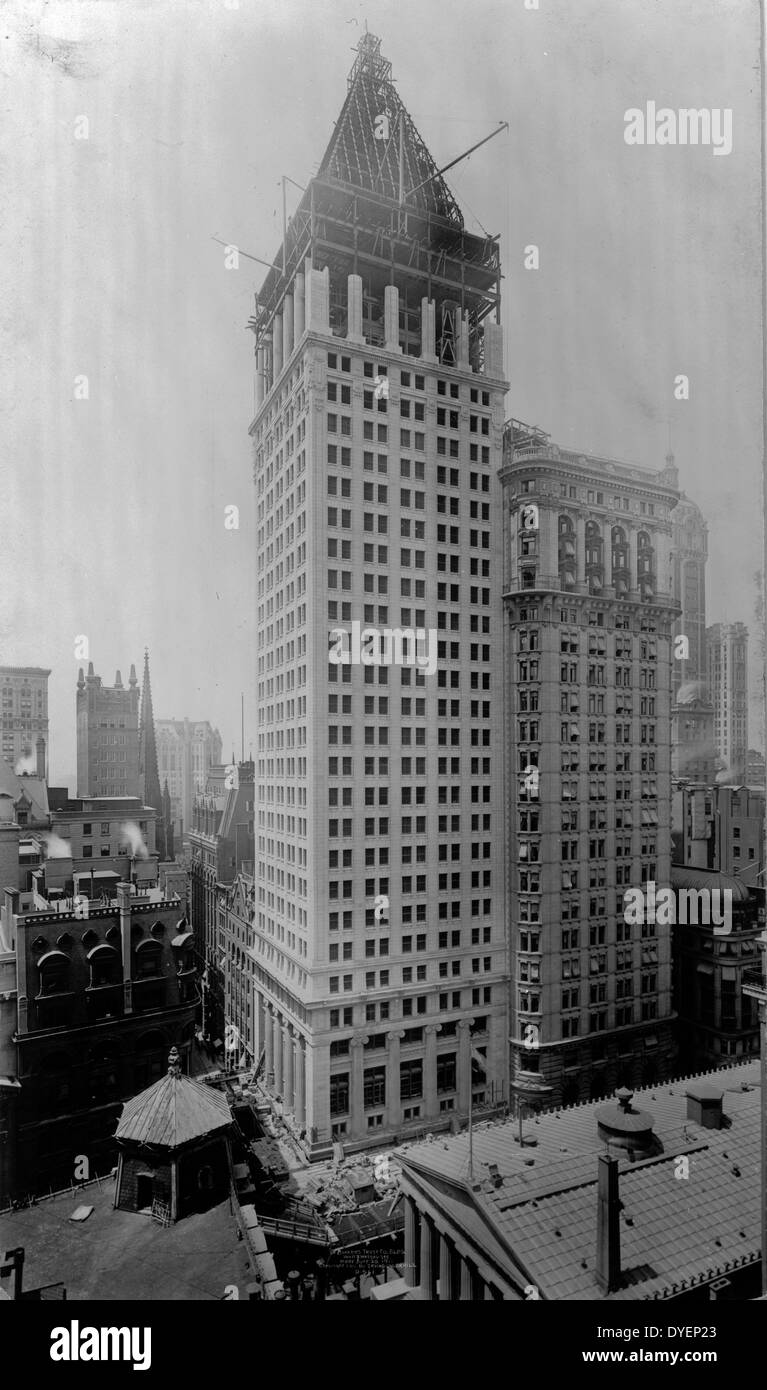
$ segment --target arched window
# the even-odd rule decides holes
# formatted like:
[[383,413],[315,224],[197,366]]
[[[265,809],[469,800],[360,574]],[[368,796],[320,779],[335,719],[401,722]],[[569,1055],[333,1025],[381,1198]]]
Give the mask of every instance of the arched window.
[[631,586],[629,567],[629,547],[626,532],[622,526],[613,526],[611,533],[612,561],[612,582],[618,596],[628,593]]
[[70,984],[70,961],[64,953],[58,950],[51,950],[39,959],[38,966],[40,984],[39,989],[39,996],[50,996],[69,992]]
[[585,570],[590,592],[599,592],[603,586],[604,580],[604,543],[598,522],[591,520],[586,523],[585,532]]
[[638,532],[637,541],[637,580],[642,598],[652,597],[655,585],[655,554],[650,536],[646,530]]
[[162,975],[162,947],[158,942],[150,938],[140,943],[136,949],[136,978],[145,979]]
[[122,981],[121,959],[117,952],[112,946],[101,944],[89,951],[87,957],[90,967],[90,987],[95,988],[118,984]]
[[575,587],[576,579],[576,538],[575,527],[571,517],[563,513],[558,519],[558,559],[560,586],[563,590],[570,590]]

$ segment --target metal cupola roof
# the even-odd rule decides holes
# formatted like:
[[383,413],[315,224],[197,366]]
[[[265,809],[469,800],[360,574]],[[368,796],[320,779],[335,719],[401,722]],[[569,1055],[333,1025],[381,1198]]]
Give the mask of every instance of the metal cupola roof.
[[229,1127],[233,1121],[226,1098],[218,1092],[201,1083],[190,1080],[181,1074],[179,1053],[175,1047],[170,1052],[168,1072],[165,1076],[125,1104],[115,1137],[119,1140],[128,1140],[135,1143],[176,1149],[195,1140]]

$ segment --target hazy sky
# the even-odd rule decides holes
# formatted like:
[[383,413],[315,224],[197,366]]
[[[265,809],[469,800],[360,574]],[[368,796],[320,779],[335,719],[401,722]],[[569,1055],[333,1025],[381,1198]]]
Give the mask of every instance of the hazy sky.
[[[506,119],[511,128],[447,175],[470,225],[501,234],[510,414],[540,425],[562,444],[661,468],[671,435],[683,487],[710,519],[709,621],[742,619],[751,626],[752,693],[757,696],[761,655],[753,612],[762,541],[758,6],[755,0],[540,0],[537,12],[518,0],[376,0],[238,0],[66,3],[23,1],[0,9],[0,54],[4,95],[0,133],[4,195],[0,250],[6,282],[2,296],[3,525],[0,555],[0,662],[49,665],[53,779],[75,768],[75,638],[87,635],[96,671],[109,683],[150,649],[155,716],[209,718],[239,750],[240,691],[247,692],[247,742],[255,739],[253,482],[248,430],[253,411],[253,339],[245,328],[264,271],[246,258],[230,271],[214,235],[269,260],[281,243],[281,174],[303,183],[316,170],[345,96],[346,80],[363,19],[381,37],[403,100],[440,166]],[[652,100],[659,106],[732,109],[733,153],[716,157],[710,147],[635,147],[624,144],[624,112]],[[540,270],[524,270],[524,247],[540,247]],[[240,507],[240,530],[224,529],[224,507]],[[690,400],[674,400],[674,378],[689,376]],[[761,719],[753,706],[750,742],[762,746]],[[75,381],[88,377],[88,399],[75,399]]]

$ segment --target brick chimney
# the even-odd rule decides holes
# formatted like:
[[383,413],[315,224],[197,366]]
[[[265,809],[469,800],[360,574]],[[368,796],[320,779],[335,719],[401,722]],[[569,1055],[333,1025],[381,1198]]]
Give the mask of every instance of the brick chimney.
[[45,780],[46,772],[46,754],[45,741],[42,735],[39,735],[36,742],[37,777],[42,780]]
[[598,1159],[598,1198],[597,1223],[596,1280],[603,1293],[613,1292],[619,1287],[621,1278],[620,1237],[619,1163],[617,1158],[601,1153]]
[[694,1082],[686,1089],[687,1103],[687,1119],[705,1128],[718,1129],[722,1128],[723,1120],[723,1091],[717,1087],[704,1082]]
[[123,882],[119,882],[116,887],[120,923],[124,996],[124,1006],[126,1014],[132,1014],[131,946],[131,913],[130,909],[131,893],[131,884]]

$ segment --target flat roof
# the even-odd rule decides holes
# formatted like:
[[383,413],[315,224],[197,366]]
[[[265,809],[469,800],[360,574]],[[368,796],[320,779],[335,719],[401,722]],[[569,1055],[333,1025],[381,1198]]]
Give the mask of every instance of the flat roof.
[[[67,1300],[132,1300],[221,1301],[228,1283],[243,1289],[253,1276],[247,1265],[248,1253],[245,1242],[238,1241],[238,1226],[228,1200],[202,1214],[193,1214],[166,1228],[147,1216],[113,1209],[114,1179],[108,1178],[79,1189],[42,1200],[34,1207],[0,1215],[0,1244],[5,1250],[19,1245],[25,1248],[24,1290],[61,1281],[66,1286]],[[79,1205],[95,1208],[85,1221],[73,1222],[70,1218]]]

